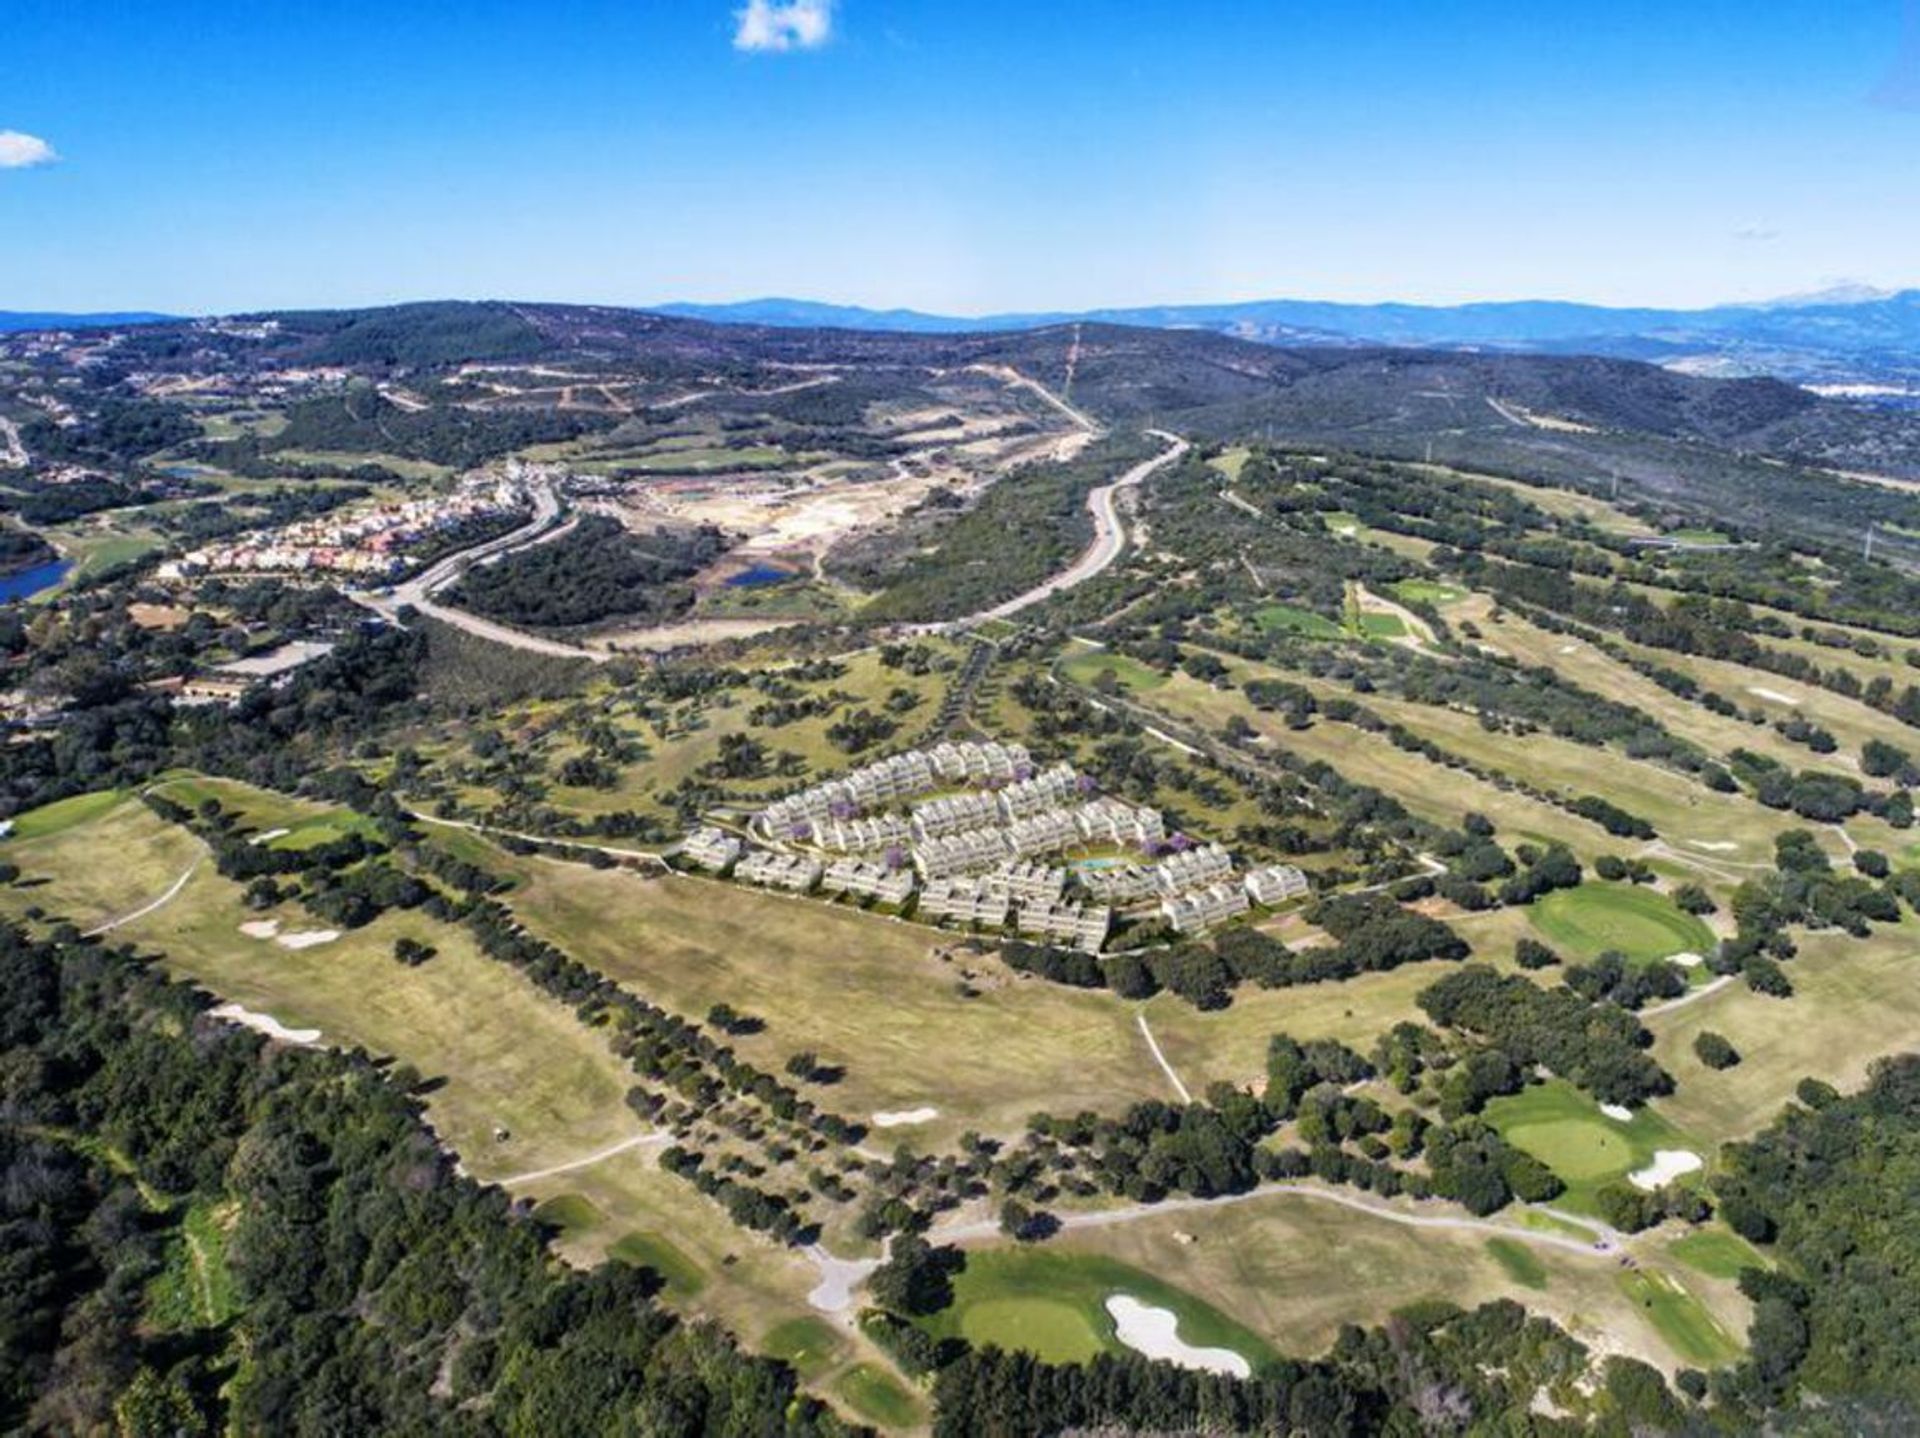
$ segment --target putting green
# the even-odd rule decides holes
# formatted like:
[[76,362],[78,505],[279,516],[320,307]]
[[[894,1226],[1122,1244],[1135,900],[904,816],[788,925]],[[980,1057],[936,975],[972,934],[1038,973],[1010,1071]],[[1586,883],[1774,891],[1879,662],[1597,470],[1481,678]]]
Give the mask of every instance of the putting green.
[[1344,632],[1340,625],[1322,615],[1298,607],[1282,604],[1271,604],[1261,608],[1254,613],[1255,622],[1264,630],[1294,632],[1308,637],[1334,639],[1343,637]]
[[970,1305],[961,1317],[960,1332],[972,1343],[1027,1351],[1047,1362],[1069,1364],[1087,1361],[1110,1346],[1106,1337],[1094,1329],[1080,1308],[1069,1302],[1037,1297],[1007,1297],[983,1300]]
[[1700,1151],[1697,1144],[1650,1108],[1639,1108],[1625,1122],[1606,1117],[1591,1097],[1562,1079],[1530,1086],[1519,1094],[1493,1100],[1484,1114],[1506,1141],[1545,1163],[1568,1187],[1554,1204],[1569,1211],[1598,1215],[1597,1194],[1600,1189],[1651,1163],[1660,1149]]
[[1547,1164],[1556,1174],[1569,1184],[1608,1177],[1627,1171],[1633,1159],[1633,1149],[1617,1131],[1608,1129],[1605,1120],[1566,1119],[1537,1123],[1521,1123],[1505,1130],[1506,1140]]
[[1124,1351],[1105,1303],[1117,1293],[1174,1313],[1180,1338],[1194,1346],[1231,1348],[1257,1368],[1276,1356],[1267,1341],[1210,1304],[1131,1265],[1099,1255],[1055,1248],[1012,1247],[968,1252],[966,1268],[955,1278],[953,1306],[921,1322],[935,1336],[959,1336],[976,1345],[1026,1351],[1052,1363],[1079,1363],[1103,1352]]
[[1574,958],[1590,959],[1612,949],[1639,963],[1687,952],[1706,953],[1715,944],[1713,934],[1702,921],[1681,911],[1660,893],[1629,885],[1588,882],[1574,889],[1556,891],[1530,906],[1530,921],[1549,941]]

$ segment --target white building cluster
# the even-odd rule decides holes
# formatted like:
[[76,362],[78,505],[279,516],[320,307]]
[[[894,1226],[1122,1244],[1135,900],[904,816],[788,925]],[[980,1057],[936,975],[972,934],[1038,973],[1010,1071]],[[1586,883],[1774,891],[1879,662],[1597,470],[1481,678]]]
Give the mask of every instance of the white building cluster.
[[1181,933],[1197,932],[1239,914],[1307,892],[1307,878],[1288,865],[1262,869],[1236,881],[1232,855],[1215,842],[1153,860],[1079,869],[1045,861],[1048,855],[1084,848],[1118,848],[1152,856],[1167,840],[1161,813],[1111,797],[1089,797],[1093,786],[1066,763],[1036,771],[1028,751],[1018,744],[952,742],[887,758],[771,803],[752,822],[751,835],[766,848],[747,848],[717,830],[701,830],[684,847],[689,860],[717,870],[737,861],[735,876],[747,882],[804,893],[814,890],[903,909],[912,901],[916,918],[1021,934],[1098,953],[1112,929],[1114,908],[1152,904]]
[[1176,933],[1196,933],[1249,911],[1253,905],[1270,906],[1307,893],[1311,887],[1304,873],[1291,865],[1276,865],[1253,871],[1236,884],[1224,878],[1163,898],[1159,910]]
[[375,579],[393,578],[407,567],[406,553],[437,533],[475,521],[513,513],[528,504],[524,488],[516,481],[494,477],[468,479],[452,494],[359,506],[197,549],[160,568],[160,577],[174,579],[208,573],[294,573],[321,572]]
[[822,891],[835,895],[850,895],[896,906],[903,905],[915,890],[911,871],[891,869],[852,858],[842,858],[826,868],[821,881]]
[[736,878],[749,883],[803,894],[811,891],[820,880],[823,872],[821,864],[809,856],[756,850],[740,861],[733,874]]
[[701,867],[716,872],[723,871],[739,857],[743,847],[739,839],[714,826],[700,827],[683,842],[682,852],[687,858]]
[[839,778],[819,783],[769,805],[758,818],[760,830],[768,839],[809,838],[828,820],[852,818],[867,811],[890,808],[908,799],[944,788],[1015,783],[1031,774],[1030,752],[1018,744],[948,742],[926,751],[911,751],[883,759]]

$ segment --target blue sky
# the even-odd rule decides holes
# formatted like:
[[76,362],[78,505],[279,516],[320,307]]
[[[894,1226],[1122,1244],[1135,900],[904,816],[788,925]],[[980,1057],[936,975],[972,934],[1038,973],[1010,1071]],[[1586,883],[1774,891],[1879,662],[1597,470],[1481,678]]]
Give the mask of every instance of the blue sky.
[[1675,305],[1763,297],[1847,279],[1920,286],[1920,2],[1833,0],[1298,4],[1288,0],[798,0],[625,0],[218,3],[201,0],[5,0],[0,5],[0,308],[226,310],[472,295],[624,303],[782,295],[961,312],[1270,297],[1449,301],[1536,296]]

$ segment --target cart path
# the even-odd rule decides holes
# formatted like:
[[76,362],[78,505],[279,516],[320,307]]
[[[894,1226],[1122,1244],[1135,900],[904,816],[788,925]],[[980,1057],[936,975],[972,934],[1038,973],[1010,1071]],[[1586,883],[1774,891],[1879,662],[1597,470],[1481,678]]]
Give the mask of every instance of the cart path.
[[490,1181],[505,1187],[523,1185],[593,1166],[618,1155],[642,1147],[665,1143],[671,1135],[659,1132],[648,1132],[628,1138],[589,1155],[542,1169],[519,1174]]
[[1164,1073],[1184,1104],[1191,1105],[1194,1101],[1187,1087],[1165,1056],[1150,1028],[1144,1010],[1136,1014],[1137,1025],[1149,1048],[1155,1061]]

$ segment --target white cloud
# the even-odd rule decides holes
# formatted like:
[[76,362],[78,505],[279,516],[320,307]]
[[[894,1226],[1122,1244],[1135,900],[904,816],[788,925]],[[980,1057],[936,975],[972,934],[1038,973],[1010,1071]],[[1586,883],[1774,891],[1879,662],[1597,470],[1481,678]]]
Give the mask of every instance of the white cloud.
[[52,163],[59,157],[44,139],[14,130],[0,130],[0,169],[25,168]]
[[735,49],[753,52],[784,52],[792,50],[817,48],[826,42],[831,34],[834,0],[747,0],[745,7],[736,11],[737,27],[733,42]]

